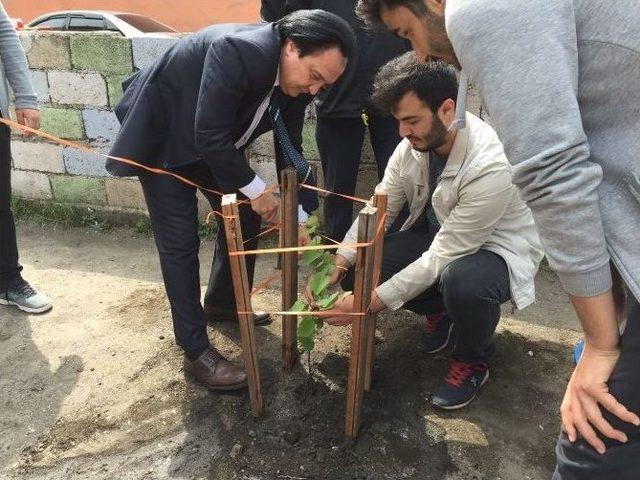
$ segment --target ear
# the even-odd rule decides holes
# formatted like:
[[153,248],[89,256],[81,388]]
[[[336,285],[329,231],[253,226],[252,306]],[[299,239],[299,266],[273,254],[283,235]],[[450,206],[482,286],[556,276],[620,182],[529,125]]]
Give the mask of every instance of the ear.
[[453,121],[455,117],[456,104],[454,100],[449,98],[444,101],[439,108],[437,113],[441,120],[445,125],[449,125]]
[[293,55],[294,56],[299,56],[299,50],[297,46],[292,40],[288,39],[286,39],[284,44],[283,47],[285,53],[289,56]]
[[425,5],[430,12],[440,17],[444,17],[444,12],[446,0],[423,0]]

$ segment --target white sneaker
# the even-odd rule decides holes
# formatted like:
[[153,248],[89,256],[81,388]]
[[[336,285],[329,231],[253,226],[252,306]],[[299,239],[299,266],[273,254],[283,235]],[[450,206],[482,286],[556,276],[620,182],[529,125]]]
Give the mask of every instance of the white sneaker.
[[0,305],[13,305],[18,307],[19,309],[28,313],[43,313],[49,311],[52,307],[52,303],[50,299],[36,291],[25,281],[25,282],[8,288],[5,292],[0,293]]

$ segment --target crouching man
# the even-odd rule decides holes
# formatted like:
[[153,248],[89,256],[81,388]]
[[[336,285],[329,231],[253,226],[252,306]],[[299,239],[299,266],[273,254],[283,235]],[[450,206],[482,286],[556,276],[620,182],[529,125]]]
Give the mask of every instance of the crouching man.
[[[387,63],[376,76],[373,98],[380,107],[391,111],[400,123],[400,135],[404,137],[391,157],[382,181],[374,191],[388,195],[387,228],[394,221],[406,201],[411,213],[398,232],[385,234],[381,282],[373,294],[370,309],[377,312],[387,308],[394,310],[405,308],[426,316],[426,324],[418,346],[424,353],[436,353],[451,343],[453,347],[447,375],[434,393],[431,404],[444,409],[461,408],[469,403],[489,377],[489,362],[495,350],[492,338],[500,317],[500,305],[509,300],[520,310],[535,301],[534,278],[543,254],[532,216],[512,182],[511,169],[494,130],[474,115],[466,113],[466,127],[457,130],[450,127],[455,117],[457,80],[453,69],[442,62],[420,64],[414,54],[410,52]],[[354,249],[342,248],[337,251],[332,283],[341,281],[344,290],[353,290],[353,266],[356,254]],[[335,317],[327,319],[331,325],[349,324],[352,317],[340,314],[353,311],[353,294],[334,305]],[[357,219],[343,240],[345,244],[356,243]]]

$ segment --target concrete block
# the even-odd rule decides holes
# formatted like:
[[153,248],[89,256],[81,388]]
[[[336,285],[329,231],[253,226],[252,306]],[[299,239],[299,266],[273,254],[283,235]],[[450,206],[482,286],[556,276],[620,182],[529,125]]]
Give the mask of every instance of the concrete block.
[[146,210],[146,204],[141,186],[139,181],[119,178],[105,179],[105,184],[107,203],[110,206],[116,207],[133,208],[142,210]]
[[49,178],[46,174],[37,172],[18,170],[12,170],[12,191],[14,196],[23,198],[34,199],[48,199],[52,198],[52,193]]
[[307,120],[304,124],[302,133],[303,139],[302,145],[305,158],[312,160],[316,160],[320,158],[315,138],[315,121],[311,121]]
[[[105,177],[110,175],[104,167],[106,158],[96,153],[87,153],[71,147],[65,147],[63,150],[63,156],[64,164],[68,173],[74,175],[83,175],[97,177]],[[105,154],[108,149],[104,146],[95,149]]]
[[14,168],[22,170],[35,170],[45,172],[64,173],[64,165],[62,153],[63,148],[57,145],[39,142],[17,141],[12,141],[12,155],[14,162]]
[[31,35],[28,39],[23,40],[27,56],[30,67],[36,69],[52,69],[65,70],[71,68],[71,62],[69,44],[69,34],[44,32],[40,32]]
[[18,34],[23,49],[25,53],[26,54],[31,50],[33,42],[33,33],[31,32],[20,31]]
[[78,110],[50,107],[42,107],[42,130],[53,135],[63,138],[73,140],[78,140],[84,137],[81,114]]
[[48,83],[46,71],[35,70],[31,70],[31,75],[34,88],[38,97],[38,102],[49,102],[50,100]]
[[106,75],[105,78],[106,78],[108,93],[109,101],[109,105],[112,109],[118,104],[121,99],[123,94],[122,82],[126,79],[131,75]]
[[81,73],[57,71],[50,71],[48,75],[51,100],[56,103],[78,105],[107,106],[108,100],[105,80],[100,74],[92,73]]
[[277,175],[276,167],[274,157],[259,157],[251,160],[250,163],[251,168],[255,171],[258,176],[269,185],[279,183]]
[[275,158],[275,149],[273,136],[273,132],[268,132],[256,138],[249,147],[249,153],[252,157],[253,155],[260,156],[264,157]]
[[163,38],[141,37],[131,39],[132,50],[133,54],[133,64],[136,69],[141,69],[149,65],[164,52],[167,48],[178,40],[177,38]]
[[103,142],[112,142],[116,137],[119,131],[120,125],[115,115],[112,111],[108,111],[93,109],[86,109],[82,111],[82,116],[87,137],[91,140]]
[[50,180],[54,198],[57,201],[65,203],[80,203],[92,205],[105,205],[106,201],[105,188],[102,180],[93,178],[66,176],[52,176]]
[[71,61],[74,70],[86,70],[114,74],[125,74],[133,71],[133,65],[130,40],[113,34],[85,34],[81,35],[73,35],[70,40]]

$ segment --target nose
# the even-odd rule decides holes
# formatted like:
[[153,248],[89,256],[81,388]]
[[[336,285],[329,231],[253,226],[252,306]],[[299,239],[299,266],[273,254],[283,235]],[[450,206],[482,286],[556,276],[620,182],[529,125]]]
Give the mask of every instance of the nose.
[[407,126],[404,122],[400,122],[399,125],[399,133],[400,137],[404,138],[410,135],[411,131],[408,125]]
[[315,95],[321,90],[322,86],[322,84],[314,84],[309,87],[309,92],[311,95]]
[[415,40],[411,40],[411,45],[419,61],[423,63],[428,62],[431,60],[429,52],[422,45],[418,44]]

